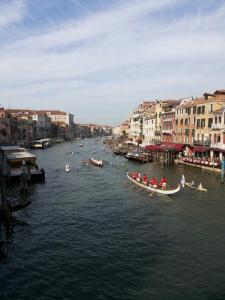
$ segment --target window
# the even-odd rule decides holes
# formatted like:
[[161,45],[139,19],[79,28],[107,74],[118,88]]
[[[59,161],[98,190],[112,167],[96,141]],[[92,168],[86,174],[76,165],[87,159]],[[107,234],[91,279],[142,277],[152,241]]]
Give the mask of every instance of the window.
[[197,128],[201,127],[200,126],[200,124],[201,120],[199,119],[197,119]]
[[202,114],[206,113],[205,112],[205,106],[202,106]]
[[183,125],[183,119],[180,120],[180,125]]
[[215,118],[215,124],[217,124],[217,115]]
[[185,121],[185,125],[188,125],[188,119],[186,117]]
[[204,139],[204,134],[202,134],[202,139],[201,139],[203,143]]
[[219,116],[219,123],[221,123],[221,116]]
[[209,118],[208,121],[208,128],[211,128],[212,127],[213,119],[214,118]]
[[197,114],[201,114],[201,107],[198,107],[197,110]]
[[213,104],[210,104],[210,112],[213,112]]
[[196,106],[194,106],[193,109],[193,114],[196,114]]
[[220,144],[221,138],[219,133],[217,140],[218,144],[219,142]]
[[205,119],[201,119],[201,127],[204,128],[205,126]]

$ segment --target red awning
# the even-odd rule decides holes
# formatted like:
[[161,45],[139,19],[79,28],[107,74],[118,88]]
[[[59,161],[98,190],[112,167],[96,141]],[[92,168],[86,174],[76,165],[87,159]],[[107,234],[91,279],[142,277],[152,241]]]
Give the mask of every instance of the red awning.
[[194,146],[193,151],[196,152],[205,152],[209,149],[203,146]]
[[164,143],[160,145],[149,145],[145,146],[145,150],[156,151],[166,151],[168,150],[176,152],[182,152],[185,146],[185,144],[169,143]]
[[163,149],[161,146],[157,145],[147,145],[146,147],[145,145],[145,150],[160,151],[164,150]]
[[182,152],[185,147],[185,144],[178,143],[166,142],[161,145],[168,150],[170,149],[175,151],[178,152]]

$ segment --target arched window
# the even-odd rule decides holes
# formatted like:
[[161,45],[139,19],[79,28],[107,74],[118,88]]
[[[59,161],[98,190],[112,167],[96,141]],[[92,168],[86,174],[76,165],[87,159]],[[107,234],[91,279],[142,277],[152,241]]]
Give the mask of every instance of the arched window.
[[188,119],[186,117],[185,121],[185,125],[188,125]]
[[214,143],[217,143],[217,134],[214,134]]
[[220,133],[219,135],[218,133],[217,142],[218,143],[220,143],[221,139]]
[[180,125],[183,125],[183,119],[180,120]]

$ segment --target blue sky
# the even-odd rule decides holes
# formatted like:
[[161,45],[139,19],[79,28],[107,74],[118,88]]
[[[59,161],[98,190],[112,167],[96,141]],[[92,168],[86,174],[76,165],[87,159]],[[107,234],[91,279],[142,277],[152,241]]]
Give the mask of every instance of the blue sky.
[[7,108],[21,107],[39,109],[60,109],[73,113],[77,122],[92,122],[116,125],[126,118],[140,101],[168,98],[180,98],[188,96],[199,96],[204,92],[225,88],[225,0],[157,0],[47,0],[0,0],[0,104]]

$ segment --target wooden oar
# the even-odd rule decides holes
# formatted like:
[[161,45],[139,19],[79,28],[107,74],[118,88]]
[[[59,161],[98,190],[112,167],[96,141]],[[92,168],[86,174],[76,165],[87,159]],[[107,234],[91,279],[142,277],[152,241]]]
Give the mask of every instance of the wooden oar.
[[154,196],[152,195],[156,192],[154,191],[153,190],[151,194],[149,194],[149,197]]
[[134,192],[139,192],[139,191],[143,190],[144,187],[140,187],[139,189]]

